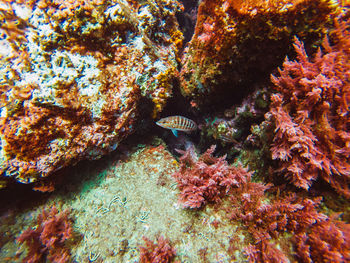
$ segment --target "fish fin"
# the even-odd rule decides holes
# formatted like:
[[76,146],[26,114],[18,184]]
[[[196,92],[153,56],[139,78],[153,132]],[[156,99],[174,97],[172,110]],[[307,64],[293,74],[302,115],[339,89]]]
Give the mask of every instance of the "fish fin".
[[178,134],[176,129],[171,129],[172,133],[176,136],[174,137],[178,137]]

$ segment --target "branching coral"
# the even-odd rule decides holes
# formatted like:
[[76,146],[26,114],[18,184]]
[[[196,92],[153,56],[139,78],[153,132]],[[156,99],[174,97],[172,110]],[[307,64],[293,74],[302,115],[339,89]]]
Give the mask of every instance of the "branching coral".
[[297,61],[286,60],[283,64],[283,69],[279,71],[280,77],[272,76],[272,80],[278,93],[272,96],[271,110],[266,116],[272,118],[276,128],[274,140],[271,150],[273,159],[281,160],[281,169],[294,185],[306,189],[320,176],[338,192],[350,199],[350,166],[349,162],[350,150],[350,117],[349,113],[350,97],[350,82],[349,78],[350,64],[350,41],[349,22],[339,22],[337,26],[333,40],[335,44],[331,46],[327,38],[323,41],[324,52],[319,49],[314,59],[309,59],[302,43],[296,37],[294,46],[297,53]]
[[241,167],[229,166],[224,156],[217,158],[212,155],[215,149],[214,145],[199,157],[196,155],[193,145],[185,151],[178,151],[184,155],[180,159],[180,169],[172,176],[177,180],[178,186],[181,192],[180,201],[185,208],[199,208],[209,202],[219,202],[223,196],[229,192],[233,188],[241,185],[250,179],[251,175],[248,171]]
[[66,243],[73,239],[73,233],[72,222],[69,216],[69,211],[58,213],[57,207],[53,207],[48,211],[43,210],[41,214],[38,215],[36,228],[31,227],[24,231],[17,239],[18,242],[26,244],[28,251],[27,255],[23,260],[23,262],[40,262],[44,259],[59,263],[70,262],[70,258],[71,258],[69,250]]
[[142,263],[155,263],[153,262],[162,263],[166,263],[171,262],[171,261],[174,257],[176,253],[176,249],[172,248],[168,240],[163,237],[164,236],[159,236],[157,240],[157,243],[152,242],[151,240],[145,237],[143,237],[143,239],[145,243],[145,245],[140,247],[140,258],[139,262]]

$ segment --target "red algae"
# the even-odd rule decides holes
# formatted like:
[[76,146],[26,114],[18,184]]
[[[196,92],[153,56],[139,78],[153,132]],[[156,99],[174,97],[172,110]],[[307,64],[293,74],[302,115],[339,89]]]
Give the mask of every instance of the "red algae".
[[31,227],[23,231],[17,239],[18,243],[24,243],[28,248],[27,254],[22,262],[40,262],[46,259],[52,262],[62,263],[71,262],[71,255],[67,244],[72,241],[74,237],[72,223],[74,222],[69,217],[69,211],[65,211],[60,214],[54,205],[49,211],[43,210],[41,214],[38,215],[37,220],[37,225],[35,228]]
[[320,177],[342,195],[350,199],[350,166],[349,162],[350,138],[349,129],[350,119],[349,114],[350,94],[348,74],[350,67],[349,62],[350,34],[348,29],[349,23],[336,21],[337,25],[333,41],[337,44],[331,45],[326,37],[323,43],[323,51],[319,50],[317,54],[311,59],[307,56],[303,44],[296,37],[294,46],[298,55],[297,60],[293,61],[286,60],[279,71],[280,77],[272,76],[272,81],[275,85],[274,89],[278,92],[272,95],[271,109],[267,116],[275,125],[274,141],[271,148],[272,158],[281,161],[280,171],[297,187],[308,189],[312,183]]
[[[184,0],[185,12],[180,2],[168,0],[65,1],[46,0],[4,2],[0,6],[0,19],[4,22],[0,31],[0,98],[0,185],[1,191],[0,262],[194,262],[198,263],[215,262],[349,262],[350,252],[349,107],[350,103],[349,84],[350,61],[349,6],[346,1],[272,0],[202,0]],[[179,115],[188,116],[198,124],[198,130],[171,137],[156,126],[155,119]],[[187,39],[189,26],[198,17],[192,40],[182,50],[182,28]],[[177,124],[186,126],[183,118]]]
[[140,257],[139,262],[142,263],[152,263],[156,262],[163,263],[167,263],[171,262],[174,257],[176,253],[176,249],[172,248],[168,240],[163,237],[164,236],[159,236],[156,242],[157,243],[152,242],[152,241],[145,237],[143,237],[144,242],[145,244],[139,248],[140,250]]
[[182,60],[183,65],[180,76],[182,94],[194,102],[192,104],[204,111],[209,108],[222,106],[224,101],[227,105],[232,101],[236,103],[246,96],[258,86],[266,83],[273,69],[280,64],[287,53],[289,54],[294,35],[296,35],[307,43],[308,49],[314,50],[314,45],[318,45],[322,40],[323,36],[332,29],[332,21],[339,12],[338,5],[327,0],[307,1],[309,0],[259,1],[204,0],[199,3],[197,22],[194,35],[185,50]]

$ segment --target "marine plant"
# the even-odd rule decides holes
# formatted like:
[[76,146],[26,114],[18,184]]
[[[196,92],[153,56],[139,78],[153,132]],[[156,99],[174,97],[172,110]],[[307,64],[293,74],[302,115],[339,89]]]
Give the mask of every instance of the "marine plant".
[[332,37],[332,45],[327,37],[323,40],[323,50],[319,49],[316,55],[311,59],[307,56],[303,43],[296,37],[294,41],[294,47],[298,58],[294,61],[290,61],[287,57],[283,64],[283,68],[279,70],[279,76],[272,76],[272,80],[276,93],[272,95],[270,111],[266,114],[266,118],[271,120],[275,127],[273,143],[271,147],[272,158],[280,161],[280,172],[296,186],[308,190],[314,180],[321,178],[346,198],[350,198],[350,165],[349,161],[350,151],[350,117],[349,113],[350,97],[350,82],[349,78],[350,64],[350,34],[348,21],[336,21],[336,29]]
[[58,209],[54,206],[48,210],[44,210],[37,217],[36,227],[30,227],[22,232],[17,239],[17,242],[27,245],[27,255],[24,257],[23,262],[30,263],[40,262],[45,259],[59,263],[70,262],[71,258],[70,251],[67,245],[74,237],[72,224],[72,220],[69,216],[69,210],[59,213]]
[[285,0],[281,1],[269,0],[244,1],[228,0],[204,0],[199,3],[197,20],[194,35],[185,50],[182,62],[183,66],[181,70],[181,91],[187,97],[193,100],[192,104],[203,109],[209,107],[213,109],[224,106],[226,102],[231,105],[233,100],[237,103],[259,85],[266,83],[272,70],[282,63],[286,54],[292,52],[290,48],[294,35],[298,35],[305,43],[308,50],[312,50],[321,42],[323,37],[333,26],[333,20],[339,10],[337,1],[319,0],[314,1],[302,0]]
[[334,262],[338,263],[350,261],[350,224],[346,224],[345,222],[333,220],[336,219],[332,217],[328,219],[313,225],[310,228],[306,233],[301,233],[297,234],[293,237],[293,241],[297,255],[299,260],[309,263],[314,262]]
[[180,167],[178,171],[173,174],[173,176],[177,181],[180,192],[179,202],[186,208],[200,208],[209,202],[217,203],[233,188],[240,186],[248,180],[250,180],[251,174],[245,169],[241,167],[229,166],[226,160],[225,161],[226,156],[218,157],[213,156],[216,146],[213,145],[204,153],[200,156],[197,155],[193,146],[191,146],[185,151],[177,151],[183,155],[180,158]]
[[168,240],[163,237],[164,236],[159,236],[156,243],[145,237],[143,237],[144,242],[144,246],[140,246],[140,257],[139,262],[142,263],[155,263],[153,262],[162,263],[166,263],[171,262],[174,257],[176,254],[176,249],[172,248]]
[[338,220],[337,215],[333,215],[329,216],[319,211],[319,207],[322,201],[321,197],[312,199],[308,198],[299,197],[294,193],[279,194],[280,196],[272,197],[267,195],[266,190],[271,186],[253,182],[248,182],[242,186],[235,189],[230,196],[230,205],[227,211],[231,220],[238,221],[242,223],[241,227],[248,232],[250,236],[249,241],[245,248],[245,254],[247,255],[249,262],[290,262],[287,255],[294,249],[296,258],[302,262],[330,262],[331,258],[335,262],[345,262],[349,259],[350,245],[349,247],[350,231],[349,233],[350,225],[342,221]]

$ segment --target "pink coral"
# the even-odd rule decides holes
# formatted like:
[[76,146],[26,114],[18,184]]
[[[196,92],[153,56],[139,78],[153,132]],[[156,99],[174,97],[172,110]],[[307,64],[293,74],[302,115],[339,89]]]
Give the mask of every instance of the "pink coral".
[[349,107],[350,103],[350,84],[349,80],[350,62],[350,35],[348,27],[349,22],[337,22],[333,40],[335,44],[331,46],[327,38],[323,41],[324,52],[318,51],[313,59],[309,59],[302,43],[296,37],[294,46],[297,54],[297,61],[284,60],[283,70],[279,70],[280,77],[272,76],[272,80],[278,93],[272,95],[271,111],[266,116],[272,119],[276,127],[274,141],[271,150],[273,159],[281,160],[281,170],[290,180],[297,187],[308,189],[313,181],[321,177],[338,192],[350,199],[350,165],[349,161],[350,151],[350,135],[349,131],[350,123]]
[[57,209],[54,205],[49,212],[44,210],[37,216],[37,227],[35,228],[30,227],[21,234],[17,239],[18,242],[27,244],[28,250],[27,256],[23,260],[23,262],[30,263],[40,262],[45,258],[49,259],[50,261],[59,263],[70,262],[70,254],[69,250],[66,246],[66,243],[73,238],[73,232],[72,223],[68,216],[68,210],[59,214]]
[[152,241],[145,237],[143,237],[144,243],[145,241],[145,246],[141,246],[140,249],[140,258],[139,262],[142,263],[166,263],[171,262],[171,261],[174,257],[176,253],[176,249],[172,248],[168,240],[161,236],[159,236],[157,242],[157,243],[152,242]]
[[229,192],[232,188],[240,186],[243,183],[250,179],[251,175],[248,171],[241,167],[229,166],[224,156],[217,158],[212,155],[215,149],[215,146],[213,146],[205,152],[202,156],[198,157],[192,145],[185,151],[178,151],[184,155],[180,159],[180,169],[172,176],[177,180],[178,186],[181,192],[180,201],[185,208],[199,208],[209,202],[219,202],[223,196]]

